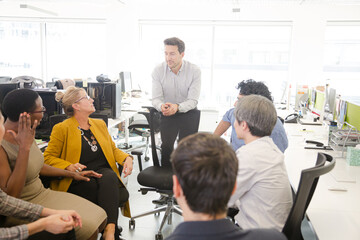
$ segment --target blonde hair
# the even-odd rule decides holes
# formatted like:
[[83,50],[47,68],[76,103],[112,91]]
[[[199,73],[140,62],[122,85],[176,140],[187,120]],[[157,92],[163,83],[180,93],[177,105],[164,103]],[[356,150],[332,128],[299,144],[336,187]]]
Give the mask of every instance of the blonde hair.
[[69,86],[66,90],[65,92],[61,91],[56,93],[55,98],[56,101],[61,103],[62,106],[66,115],[70,116],[70,117],[74,115],[74,110],[72,106],[78,99],[79,101],[80,94],[82,91],[86,91],[84,89],[75,87],[73,86]]

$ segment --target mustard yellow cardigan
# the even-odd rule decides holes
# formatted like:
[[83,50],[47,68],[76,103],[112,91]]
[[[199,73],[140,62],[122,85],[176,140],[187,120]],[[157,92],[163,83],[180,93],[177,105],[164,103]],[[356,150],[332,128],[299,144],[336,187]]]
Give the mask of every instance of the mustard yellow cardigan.
[[[44,154],[44,160],[46,164],[59,168],[64,169],[70,165],[80,162],[81,148],[81,133],[78,128],[79,124],[75,118],[71,117],[53,127],[49,142]],[[123,165],[126,158],[129,154],[125,153],[116,147],[109,133],[106,125],[104,121],[100,119],[93,119],[89,118],[90,129],[101,148],[109,164],[118,177],[121,182],[120,174],[116,165],[116,162]],[[59,191],[67,191],[73,179],[69,178],[64,178],[61,180],[55,180],[51,182],[51,189]],[[123,216],[131,217],[129,202],[127,202],[122,209]]]

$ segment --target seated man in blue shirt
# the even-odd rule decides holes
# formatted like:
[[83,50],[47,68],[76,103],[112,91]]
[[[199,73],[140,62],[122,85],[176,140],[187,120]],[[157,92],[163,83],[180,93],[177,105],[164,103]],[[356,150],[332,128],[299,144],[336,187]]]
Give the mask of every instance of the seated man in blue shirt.
[[[242,81],[238,84],[237,89],[239,89],[239,94],[234,105],[235,107],[237,102],[242,96],[253,95],[251,94],[260,95],[272,101],[271,93],[266,85],[262,82],[257,82],[251,79]],[[231,139],[231,143],[234,150],[235,151],[245,144],[242,139],[238,139],[235,130],[234,125],[235,119],[234,112],[234,108],[232,108],[226,112],[221,121],[214,132],[215,135],[220,136],[225,133],[230,126],[232,126]],[[281,121],[278,118],[276,124],[270,136],[279,149],[284,153],[288,146],[288,141],[285,130]]]
[[286,239],[283,234],[274,229],[260,229],[242,230],[226,218],[227,208],[227,204],[231,195],[234,191],[236,186],[236,179],[238,168],[238,161],[234,152],[226,141],[217,136],[205,133],[197,133],[189,136],[183,139],[171,156],[174,174],[173,179],[173,191],[178,203],[183,211],[184,220],[167,239],[170,240],[215,240],[223,239],[254,240],[258,239],[265,240],[270,239],[279,240]]

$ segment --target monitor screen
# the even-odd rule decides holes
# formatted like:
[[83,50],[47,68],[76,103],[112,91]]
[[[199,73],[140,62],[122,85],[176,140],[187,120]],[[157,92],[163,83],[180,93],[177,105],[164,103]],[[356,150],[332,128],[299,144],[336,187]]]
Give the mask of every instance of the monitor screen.
[[336,95],[336,89],[332,88],[330,88],[328,94],[326,110],[331,113],[334,113],[335,109]]
[[120,72],[121,87],[122,93],[129,92],[131,92],[132,88],[132,83],[131,72]]
[[54,91],[43,89],[35,89],[35,90],[39,95],[42,99],[43,103],[43,105],[46,109],[46,111],[43,115],[43,117],[41,121],[36,130],[36,138],[41,138],[45,139],[49,138],[49,137],[51,133],[51,128],[49,118],[50,116],[58,114],[61,114],[62,110],[60,105],[55,99],[55,97],[56,91]]
[[110,82],[106,83],[88,83],[88,95],[94,100],[93,104],[96,110],[96,113],[106,114],[110,118],[116,118],[120,117],[121,111],[121,86],[117,83]]
[[2,104],[3,100],[8,92],[9,92],[18,88],[18,83],[0,83],[0,105]]
[[316,91],[317,90],[313,89],[311,91],[311,96],[310,101],[313,106],[315,105],[316,99]]

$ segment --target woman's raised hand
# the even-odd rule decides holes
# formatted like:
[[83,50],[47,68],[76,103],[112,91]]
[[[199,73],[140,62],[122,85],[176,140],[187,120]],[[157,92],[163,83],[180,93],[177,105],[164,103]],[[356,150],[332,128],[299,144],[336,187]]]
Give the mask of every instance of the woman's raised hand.
[[31,119],[30,114],[29,114],[25,112],[20,114],[18,124],[18,132],[16,133],[12,130],[8,130],[9,133],[12,134],[15,140],[19,145],[21,148],[30,149],[31,146],[34,140],[35,134],[35,130],[38,125],[38,121],[36,119],[31,127]]

